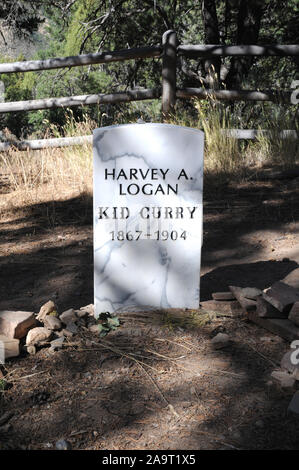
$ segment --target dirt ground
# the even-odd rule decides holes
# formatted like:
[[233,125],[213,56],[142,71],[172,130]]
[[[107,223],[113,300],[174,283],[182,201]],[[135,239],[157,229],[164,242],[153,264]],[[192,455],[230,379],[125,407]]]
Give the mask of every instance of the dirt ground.
[[[299,444],[299,420],[285,413],[293,392],[284,391],[270,381],[270,375],[289,346],[287,342],[249,322],[246,318],[217,318],[208,322],[194,321],[193,312],[186,312],[186,321],[169,312],[147,314],[121,314],[122,326],[102,339],[87,331],[82,331],[61,350],[49,356],[45,347],[32,357],[23,352],[20,357],[8,360],[2,370],[10,386],[0,396],[0,415],[11,410],[10,429],[0,435],[0,449],[53,449],[57,440],[64,437],[75,449],[297,449]],[[299,264],[299,179],[277,179],[265,181],[253,178],[244,183],[227,183],[220,186],[206,185],[204,193],[204,237],[201,278],[201,300],[209,300],[213,292],[226,290],[228,285],[265,287],[282,278]],[[17,309],[39,311],[41,305],[50,299],[56,302],[60,311],[73,307],[78,308],[93,302],[92,199],[78,197],[62,201],[31,205],[14,212],[2,211],[0,225],[0,309]],[[217,331],[227,332],[233,338],[230,347],[217,351],[212,349],[210,341]],[[2,199],[7,196],[3,187]]]

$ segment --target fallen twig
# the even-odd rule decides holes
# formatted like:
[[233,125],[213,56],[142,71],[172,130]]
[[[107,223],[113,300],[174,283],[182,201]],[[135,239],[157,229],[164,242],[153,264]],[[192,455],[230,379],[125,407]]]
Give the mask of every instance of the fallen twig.
[[[153,367],[136,359],[132,354],[127,354],[115,347],[104,341],[103,342],[103,346],[112,350],[112,351],[117,353],[122,356],[130,359],[134,361],[142,370],[146,375],[149,379],[167,404],[168,407],[173,414],[177,417],[179,416],[177,412],[174,409],[174,408],[169,402],[166,398],[161,390],[155,381],[147,371],[144,367],[145,366],[149,367],[155,370]],[[101,343],[96,343],[100,346],[101,346]]]
[[34,376],[48,372],[49,371],[40,371],[42,372],[38,372],[24,376],[13,379],[8,380],[11,382],[14,382],[20,380],[26,379]]
[[154,338],[155,341],[168,342],[179,346],[190,351],[192,351],[192,349],[187,347],[187,346],[181,344],[171,340],[167,339],[158,338]]

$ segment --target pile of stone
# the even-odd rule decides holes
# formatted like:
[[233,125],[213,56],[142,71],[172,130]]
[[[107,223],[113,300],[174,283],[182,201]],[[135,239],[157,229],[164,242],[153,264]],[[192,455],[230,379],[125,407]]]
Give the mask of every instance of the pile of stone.
[[94,315],[94,308],[93,304],[81,308],[77,310],[71,308],[59,314],[56,306],[54,302],[50,300],[41,307],[38,315],[32,312],[22,311],[0,311],[0,359],[5,361],[7,358],[19,356],[21,347],[31,354],[35,354],[38,347],[49,346],[51,352],[61,348],[66,338],[70,338],[77,333],[79,328],[84,328],[93,331],[94,328],[98,329]]
[[[228,286],[229,291],[225,292],[212,293],[213,300],[202,302],[201,306],[206,310],[215,312],[217,316],[237,316],[244,315],[252,321],[262,327],[286,340],[291,342],[289,351],[285,353],[281,361],[280,368],[274,370],[271,374],[271,381],[277,384],[283,389],[291,390],[299,381],[299,268],[296,268],[284,278],[263,290],[253,287],[242,288],[237,286]],[[293,414],[299,417],[299,391],[296,391],[288,407],[288,413]],[[227,335],[220,333],[212,340],[212,345],[216,348],[224,347],[229,344],[229,339]]]
[[219,292],[212,294],[213,300],[202,302],[201,305],[203,309],[216,312],[218,315],[229,316],[238,316],[244,314],[252,321],[271,332],[289,341],[299,339],[299,268],[296,268],[283,279],[263,290],[253,287],[247,287],[229,286],[229,292]]

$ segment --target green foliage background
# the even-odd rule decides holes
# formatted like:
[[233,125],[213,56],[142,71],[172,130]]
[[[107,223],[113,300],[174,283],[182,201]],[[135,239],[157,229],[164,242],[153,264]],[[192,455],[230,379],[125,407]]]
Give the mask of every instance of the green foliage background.
[[[39,13],[43,21],[44,48],[35,53],[32,59],[42,59],[83,53],[121,49],[161,43],[162,33],[168,29],[176,29],[180,43],[197,44],[206,42],[202,14],[203,1],[191,0],[126,0],[76,0],[69,9],[62,8],[66,3],[60,0],[61,9],[47,2],[42,3]],[[46,71],[2,75],[0,79],[5,83],[5,100],[12,101],[118,91],[139,86],[149,88],[159,86],[161,78],[161,60],[150,59],[112,64]],[[292,44],[298,42],[298,4],[296,0],[267,0],[262,2],[263,12],[259,34],[258,44]],[[298,78],[298,63],[293,58],[255,58],[248,74],[242,78],[242,89],[290,89],[292,81]],[[86,113],[100,125],[132,121],[139,117],[152,121],[160,119],[160,104],[156,102],[142,102],[122,105],[91,106],[84,108],[73,108],[74,117],[79,120]],[[7,127],[18,136],[41,136],[49,131],[49,121],[62,129],[67,119],[65,109],[50,110],[0,115],[0,127]],[[290,120],[295,119],[296,107],[291,105],[282,107],[271,103],[228,103],[237,127],[266,127],[265,118],[271,126],[272,117]],[[216,1],[220,41],[224,44],[237,44],[237,29],[240,0]],[[189,61],[185,64],[178,60],[178,86],[201,86],[200,77],[204,67],[201,61]],[[178,113],[196,113],[192,104],[178,101]],[[3,56],[0,61],[23,60],[22,56],[11,58]],[[6,13],[0,10],[0,17]],[[207,105],[202,102],[202,110]]]

